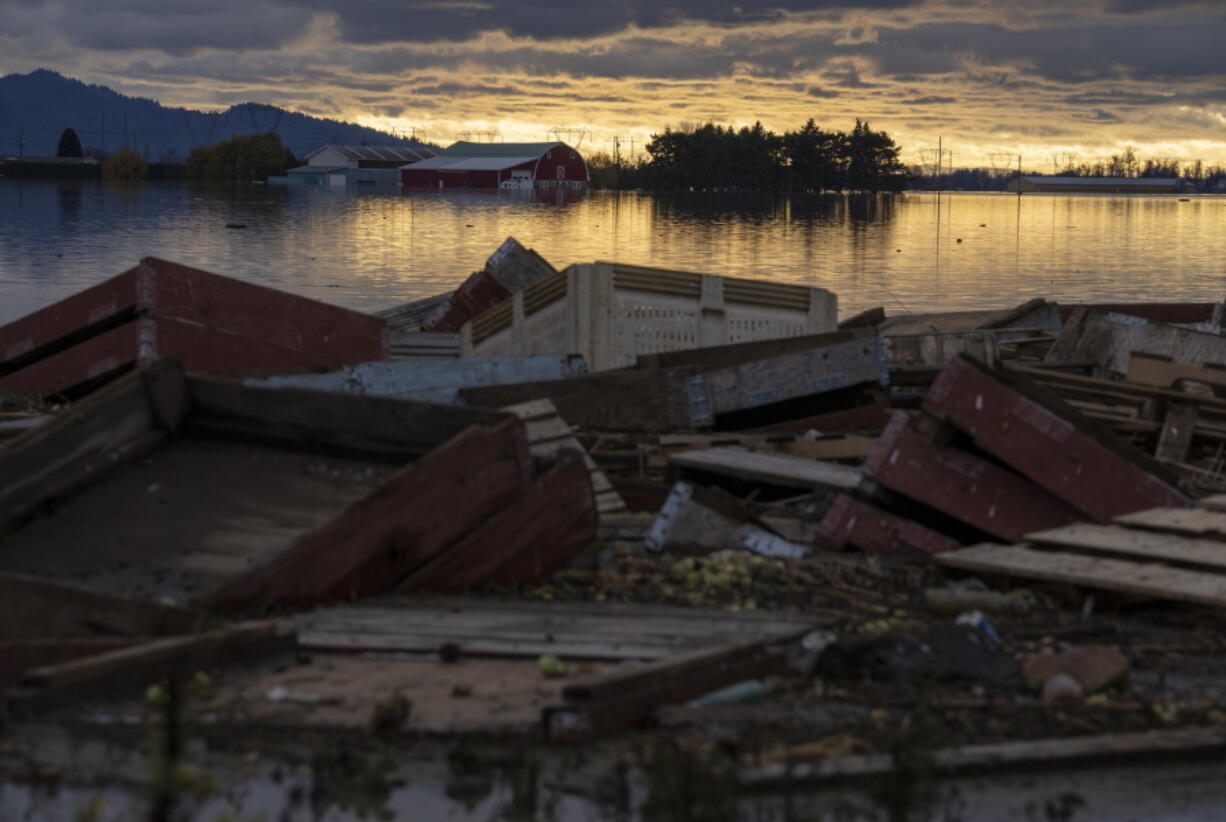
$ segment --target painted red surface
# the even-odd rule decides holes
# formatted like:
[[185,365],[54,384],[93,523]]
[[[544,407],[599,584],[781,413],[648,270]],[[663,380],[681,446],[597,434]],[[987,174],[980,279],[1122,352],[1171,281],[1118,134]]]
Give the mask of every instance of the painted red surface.
[[304,605],[329,601],[346,601],[388,590],[491,517],[518,501],[529,483],[533,464],[523,421],[510,419],[491,428],[472,426],[391,478],[384,486],[311,534],[300,537],[288,550],[268,564],[228,583],[211,598],[212,607],[232,611],[264,604]]
[[502,182],[512,179],[514,171],[530,171],[534,181],[539,183],[560,182],[589,182],[589,173],[585,162],[578,151],[563,144],[550,149],[535,160],[499,171],[449,171],[445,169],[415,169],[411,167],[400,170],[402,185],[411,188],[452,189],[462,188],[497,189]]
[[443,552],[433,562],[409,579],[401,591],[460,592],[487,585],[506,586],[536,582],[556,570],[597,538],[597,507],[584,461],[577,453],[562,459],[534,481],[515,502]]
[[[1074,422],[1047,408],[1028,389],[1026,393],[994,375],[970,358],[961,357],[950,362],[938,376],[924,399],[923,410],[969,434],[978,446],[1096,521],[1105,522],[1116,516],[1151,507],[1187,507],[1192,503],[1185,494],[1145,467],[1143,456],[1138,452],[1136,460],[1122,455],[1130,450],[1125,443],[1116,441],[1107,431],[1093,436],[1089,421]],[[1014,375],[1009,377],[1024,385],[1023,377]]]
[[812,429],[824,433],[850,433],[881,430],[889,421],[892,410],[884,393],[877,392],[871,403],[844,410],[833,411],[809,417],[776,423],[760,430],[785,432],[803,435]]
[[[345,364],[387,359],[388,337],[384,320],[288,293],[153,258],[145,258],[139,265],[118,276],[0,328],[0,385],[43,393],[59,391],[101,373],[103,360],[114,357],[114,366],[172,356],[180,358],[187,369],[199,371],[291,367],[338,367]],[[147,333],[142,346],[141,328]]]
[[930,554],[961,548],[961,544],[952,538],[912,520],[903,518],[845,494],[840,494],[828,510],[820,527],[819,543],[830,549],[838,550],[850,545],[865,551],[878,552],[902,552]]
[[512,297],[512,293],[487,272],[483,270],[472,274],[453,294],[448,308],[442,316],[424,325],[422,330],[436,332],[458,332],[468,320]]
[[938,444],[919,431],[905,412],[898,412],[882,434],[875,450],[864,464],[864,475],[883,486],[945,513],[996,537],[1007,540],[1020,540],[1026,533],[1060,526],[1086,518],[1078,510],[1023,476],[979,457],[948,445]]

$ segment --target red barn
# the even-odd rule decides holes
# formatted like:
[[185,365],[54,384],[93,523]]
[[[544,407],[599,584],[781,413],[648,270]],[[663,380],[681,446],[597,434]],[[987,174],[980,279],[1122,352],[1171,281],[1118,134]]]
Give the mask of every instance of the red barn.
[[401,167],[401,180],[404,187],[445,189],[460,188],[494,189],[503,188],[587,188],[590,176],[585,162],[576,150],[561,142],[541,143],[481,143],[462,141],[453,144],[435,156]]

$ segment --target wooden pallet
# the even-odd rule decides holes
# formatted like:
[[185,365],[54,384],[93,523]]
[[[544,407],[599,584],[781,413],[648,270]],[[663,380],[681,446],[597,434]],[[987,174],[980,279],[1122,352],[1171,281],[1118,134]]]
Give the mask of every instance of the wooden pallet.
[[627,506],[607,478],[576,439],[572,429],[558,414],[557,410],[549,400],[545,399],[510,406],[503,409],[524,421],[527,427],[530,453],[534,456],[549,456],[567,448],[580,452],[588,470],[599,513],[603,515],[625,511]]
[[1113,525],[1080,523],[1026,535],[1029,543],[1015,546],[984,544],[938,555],[933,559],[943,566],[984,574],[1016,577],[1067,584],[1113,592],[1214,606],[1226,607],[1226,513],[1205,508],[1187,509],[1156,508],[1116,517]]

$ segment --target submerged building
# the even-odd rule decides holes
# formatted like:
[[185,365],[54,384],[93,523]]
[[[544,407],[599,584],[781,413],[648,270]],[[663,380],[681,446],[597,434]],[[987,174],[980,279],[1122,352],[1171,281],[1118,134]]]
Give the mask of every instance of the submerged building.
[[433,151],[419,144],[409,146],[324,145],[307,155],[305,165],[289,169],[284,177],[269,178],[270,183],[347,185],[353,183],[396,185],[400,182],[400,167],[433,156]]
[[586,163],[578,151],[562,142],[530,143],[483,143],[460,141],[444,149],[436,156],[406,165],[401,168],[401,181],[405,187],[442,189],[557,188],[586,189],[590,179]]
[[1007,182],[1007,191],[1019,193],[1052,193],[1161,194],[1182,193],[1184,184],[1180,178],[1145,178],[1054,176],[1022,175]]

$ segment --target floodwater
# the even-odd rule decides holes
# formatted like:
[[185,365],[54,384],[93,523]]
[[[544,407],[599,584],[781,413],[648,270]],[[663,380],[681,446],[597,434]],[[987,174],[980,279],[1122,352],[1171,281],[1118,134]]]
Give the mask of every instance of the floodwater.
[[837,293],[842,317],[880,304],[890,313],[1003,307],[1040,295],[1064,302],[1150,300],[1218,301],[1226,290],[1226,197],[967,194],[922,193],[870,196],[659,195],[639,192],[598,192],[568,201],[510,192],[452,194],[275,186],[199,186],[179,182],[114,187],[100,183],[0,180],[0,323],[10,321],[125,270],[145,255],[157,256],[366,311],[452,289],[481,264],[506,236],[514,236],[558,266],[601,259],[825,287]]

